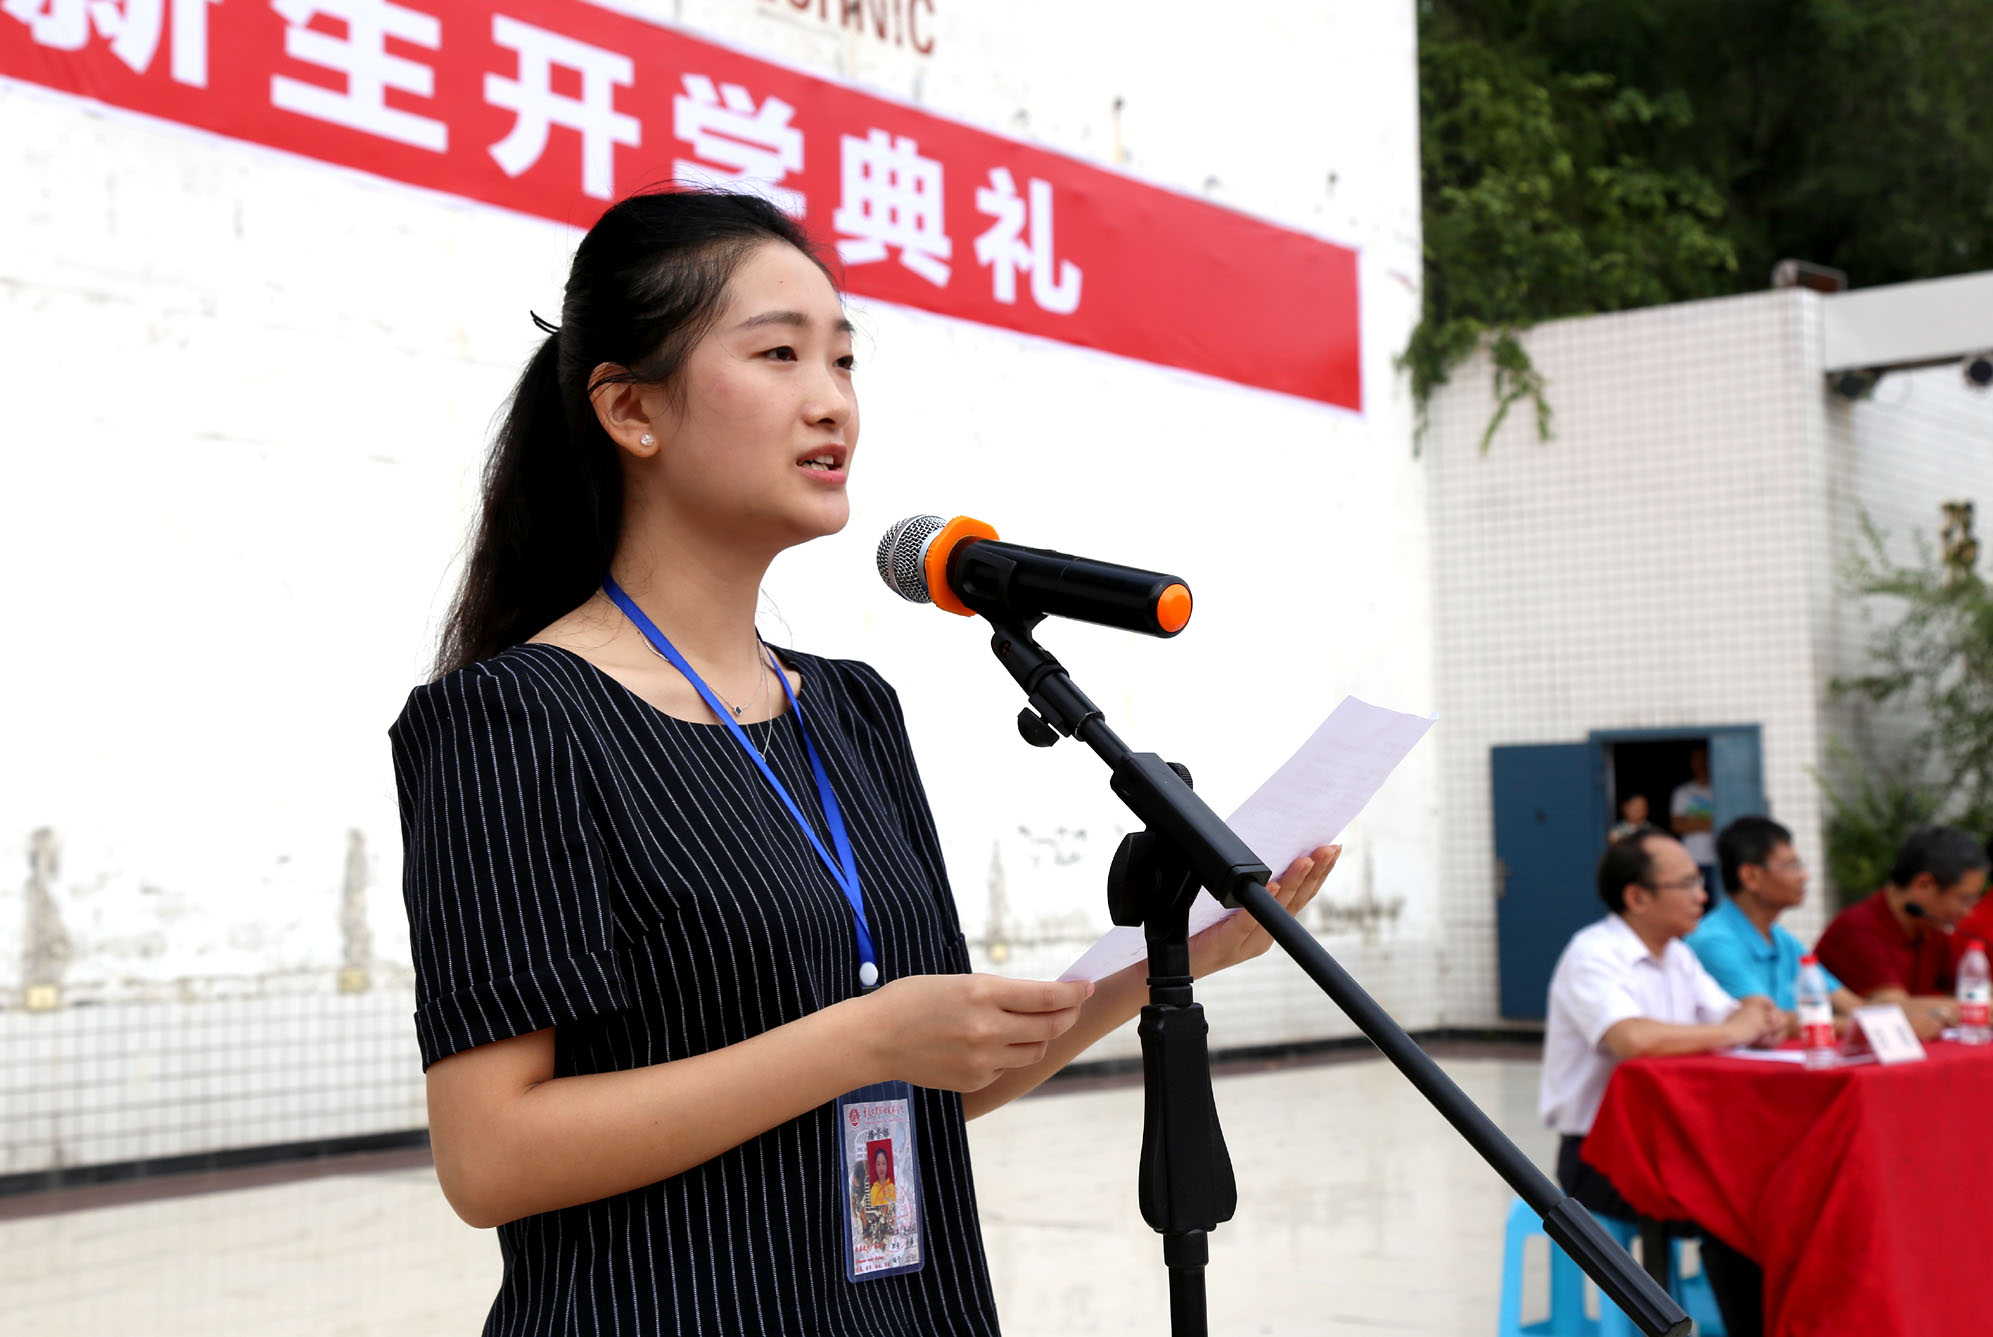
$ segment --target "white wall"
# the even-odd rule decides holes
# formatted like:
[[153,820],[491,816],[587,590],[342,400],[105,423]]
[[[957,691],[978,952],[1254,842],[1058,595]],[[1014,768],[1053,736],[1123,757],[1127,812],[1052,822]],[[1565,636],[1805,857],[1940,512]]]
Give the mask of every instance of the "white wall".
[[1517,405],[1484,456],[1478,442],[1494,408],[1488,359],[1473,358],[1435,398],[1429,439],[1443,822],[1444,1020],[1459,1025],[1497,1016],[1496,908],[1489,749],[1495,745],[1579,741],[1595,730],[1761,723],[1766,802],[1815,872],[1814,893],[1785,922],[1809,942],[1830,915],[1821,832],[1827,809],[1818,780],[1839,739],[1866,756],[1897,754],[1918,725],[1912,709],[1876,710],[1834,695],[1833,682],[1865,670],[1867,637],[1897,610],[1847,596],[1843,575],[1865,512],[1888,534],[1897,559],[1913,558],[1918,534],[1935,551],[1943,499],[1993,500],[1993,396],[1968,389],[1954,366],[1885,375],[1872,398],[1851,403],[1830,392],[1821,367],[1821,296],[1796,289],[1544,324],[1523,339],[1547,382],[1556,439],[1540,444],[1528,405]]
[[[1822,670],[1828,679],[1853,677],[1871,670],[1870,637],[1890,627],[1898,611],[1888,600],[1847,598],[1841,574],[1850,553],[1867,547],[1860,528],[1865,515],[1887,538],[1887,550],[1895,563],[1917,563],[1941,551],[1942,503],[1953,499],[1975,501],[1983,577],[1993,566],[1993,394],[1968,387],[1956,365],[1884,374],[1869,397],[1854,402],[1823,394],[1818,410],[1827,534],[1834,559],[1819,640]],[[1917,770],[1913,742],[1923,723],[1919,712],[1909,700],[1879,709],[1851,695],[1829,700],[1826,713],[1831,733],[1867,762]],[[1993,345],[1993,314],[1986,315],[1986,339]]]
[[[1495,890],[1489,752],[1493,745],[1582,741],[1592,730],[1762,724],[1764,790],[1773,815],[1792,829],[1801,855],[1818,868],[1820,800],[1810,772],[1820,756],[1818,705],[1824,690],[1814,652],[1811,602],[1827,544],[1809,474],[1808,408],[1823,392],[1803,293],[1778,292],[1549,323],[1524,338],[1554,408],[1554,441],[1539,443],[1529,407],[1518,404],[1484,456],[1478,444],[1493,407],[1487,358],[1472,360],[1435,399],[1426,450],[1431,464],[1443,814],[1442,886],[1450,931],[1444,965],[1448,1021],[1491,1020],[1496,1014]],[[1796,932],[1810,933],[1821,897],[1792,915]]]
[[[0,263],[0,409],[12,446],[0,459],[10,765],[0,769],[0,860],[47,874],[0,879],[0,1085],[54,1091],[85,1061],[130,1065],[139,1008],[223,998],[321,995],[326,1018],[408,990],[396,818],[384,731],[429,660],[493,417],[535,338],[526,311],[554,309],[576,232],[91,108],[32,88],[0,84]],[[1206,6],[940,5],[932,57],[853,37],[774,0],[621,6],[998,131],[1360,247],[1366,402],[1363,416],[862,301],[865,427],[849,531],[777,564],[769,638],[878,663],[904,695],[971,936],[981,948],[1000,887],[1009,971],[1054,974],[1105,922],[1100,888],[1122,819],[1097,763],[1074,745],[1036,754],[1014,738],[1015,693],[973,624],[898,603],[870,575],[871,548],[886,524],[914,510],[979,513],[1012,537],[1180,571],[1198,591],[1197,621],[1171,644],[1061,626],[1045,636],[1132,742],[1190,762],[1220,810],[1250,790],[1346,691],[1413,710],[1433,703],[1424,470],[1411,457],[1407,395],[1391,364],[1416,317],[1419,253],[1414,24],[1409,3],[1294,4],[1212,20]],[[1331,942],[1411,1025],[1435,1021],[1436,754],[1429,744],[1365,817],[1326,899],[1369,929]],[[1347,1031],[1295,972],[1265,961],[1210,989],[1220,1046]],[[119,1155],[64,1146],[59,1109],[34,1136],[0,1122],[6,1170]],[[98,1005],[88,1028],[22,1011],[25,961],[55,950],[63,1008]],[[254,1121],[214,1115],[209,1146],[258,1141]],[[369,965],[365,995],[332,993],[354,954]],[[341,931],[342,898],[364,897],[366,933]],[[296,1053],[279,1042],[258,1062],[295,1070]],[[407,1045],[368,1021],[374,1045]]]

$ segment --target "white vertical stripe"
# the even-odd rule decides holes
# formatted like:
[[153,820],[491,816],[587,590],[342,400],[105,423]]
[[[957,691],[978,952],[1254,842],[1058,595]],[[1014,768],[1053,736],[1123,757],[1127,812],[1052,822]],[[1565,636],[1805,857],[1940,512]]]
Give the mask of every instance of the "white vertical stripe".
[[[556,1025],[561,1075],[659,1064],[735,1043],[854,995],[857,963],[850,905],[763,779],[724,729],[666,717],[575,655],[550,646],[523,646],[414,692],[392,735],[408,855],[405,875],[425,1058]],[[843,1278],[840,1142],[827,1105],[669,1180],[628,1194],[510,1223],[497,1231],[507,1270],[485,1330],[494,1337],[582,1333],[845,1333],[889,1337],[997,1331],[958,1096],[916,1091],[927,1264],[921,1273],[852,1284]],[[969,965],[932,822],[893,693],[868,667],[783,652],[804,678],[803,711],[844,813],[864,885],[868,919],[887,975],[963,971]],[[767,755],[821,840],[830,842],[793,715],[775,721]]]

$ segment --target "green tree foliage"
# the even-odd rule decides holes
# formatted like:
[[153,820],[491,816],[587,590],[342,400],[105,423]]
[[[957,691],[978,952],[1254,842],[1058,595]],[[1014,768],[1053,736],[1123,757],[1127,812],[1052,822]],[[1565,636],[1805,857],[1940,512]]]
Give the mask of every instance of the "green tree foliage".
[[1763,288],[1777,259],[1791,256],[1844,268],[1859,287],[1993,267],[1993,7],[1984,0],[1421,0],[1420,68],[1426,276],[1423,317],[1404,356],[1420,410],[1455,365],[1485,339],[1493,342],[1500,415],[1521,398],[1534,400],[1540,431],[1549,429],[1542,384],[1513,334],[1542,320]]
[[1941,560],[1926,541],[1919,541],[1916,561],[1900,564],[1889,557],[1884,535],[1865,520],[1863,544],[1847,564],[1843,586],[1851,596],[1881,601],[1888,616],[1868,640],[1872,671],[1834,684],[1838,693],[1878,705],[1896,703],[1910,706],[1922,726],[1905,755],[1864,767],[1843,750],[1823,785],[1829,809],[1825,832],[1830,878],[1844,895],[1860,895],[1882,883],[1895,847],[1913,827],[1943,820],[1979,834],[1993,825],[1993,589],[1970,568]]
[[1893,767],[1864,765],[1844,745],[1833,748],[1830,776],[1820,778],[1828,810],[1822,833],[1828,880],[1837,906],[1843,909],[1888,882],[1895,853],[1909,832],[1941,820],[1944,797],[1934,786],[1914,780]]

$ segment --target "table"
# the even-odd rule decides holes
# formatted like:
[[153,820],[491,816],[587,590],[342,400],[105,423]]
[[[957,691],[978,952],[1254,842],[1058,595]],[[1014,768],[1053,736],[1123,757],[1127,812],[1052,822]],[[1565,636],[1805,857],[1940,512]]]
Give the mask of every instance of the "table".
[[1799,1065],[1714,1055],[1626,1061],[1615,1070],[1584,1152],[1634,1207],[1660,1219],[1690,1218],[1763,1266],[1768,1337],[1925,1337],[1993,1333],[1993,1302],[1984,1242],[1993,1185],[1993,1048],[1930,1043],[1926,1061],[1887,1067],[1869,1063],[1811,1072]]

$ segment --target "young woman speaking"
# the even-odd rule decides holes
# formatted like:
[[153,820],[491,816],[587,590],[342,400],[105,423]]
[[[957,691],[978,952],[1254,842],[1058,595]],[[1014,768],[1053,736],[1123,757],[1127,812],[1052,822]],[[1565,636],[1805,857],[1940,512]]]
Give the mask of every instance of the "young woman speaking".
[[[639,195],[610,208],[577,248],[559,318],[520,378],[485,472],[482,518],[444,638],[437,680],[414,690],[392,734],[406,845],[406,885],[435,1163],[445,1195],[468,1223],[497,1227],[505,1268],[487,1334],[986,1334],[997,1330],[963,1123],[1031,1089],[1140,1009],[1142,966],[1090,986],[974,975],[895,693],[869,666],[764,646],[753,622],[760,582],[776,554],[842,528],[860,429],[851,332],[837,288],[796,223],[754,196],[688,191]],[[1266,950],[1268,939],[1242,914],[1198,937],[1192,963],[1201,976]],[[1326,848],[1290,867],[1273,889],[1291,909],[1306,905],[1335,859]],[[889,1164],[891,1200],[871,1189]]]

